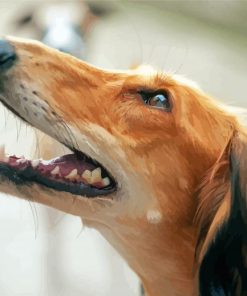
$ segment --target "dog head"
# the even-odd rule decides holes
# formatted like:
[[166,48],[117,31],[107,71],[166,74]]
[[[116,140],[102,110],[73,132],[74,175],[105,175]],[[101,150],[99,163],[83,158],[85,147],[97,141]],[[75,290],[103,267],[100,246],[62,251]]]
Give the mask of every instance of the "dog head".
[[[1,163],[1,190],[48,205],[53,207],[82,217],[86,224],[99,230],[124,257],[140,276],[149,295],[192,295],[197,282],[194,278],[195,252],[199,228],[198,257],[202,295],[207,295],[205,273],[207,263],[212,268],[219,265],[212,254],[217,251],[227,238],[228,228],[233,224],[236,213],[231,212],[231,203],[236,202],[239,207],[244,200],[244,192],[238,179],[243,172],[237,162],[244,156],[244,150],[236,147],[234,135],[238,132],[244,134],[236,118],[225,111],[195,86],[180,78],[158,73],[145,66],[131,71],[108,71],[96,68],[67,55],[44,46],[39,43],[10,38],[1,43],[0,61],[1,65],[1,101],[5,106],[30,125],[36,127],[71,149],[75,156],[62,158],[63,163],[67,163],[67,168],[58,160],[33,166],[30,161],[9,158]],[[219,163],[218,158],[222,155],[232,155],[228,162],[215,173],[197,194],[197,190],[206,171]],[[88,181],[88,176],[78,176],[78,161],[89,169],[100,168],[107,181],[102,182],[95,173],[93,183]],[[220,291],[225,288],[222,273],[218,278],[222,286],[211,291]],[[71,167],[71,159],[77,170],[70,174],[66,169]],[[209,181],[216,176],[217,186],[212,187]],[[231,248],[225,251],[224,259],[232,252]],[[198,223],[194,224],[194,217],[198,211]],[[218,188],[223,190],[218,198]],[[57,172],[56,163],[61,168]],[[227,276],[233,275],[230,270]]]

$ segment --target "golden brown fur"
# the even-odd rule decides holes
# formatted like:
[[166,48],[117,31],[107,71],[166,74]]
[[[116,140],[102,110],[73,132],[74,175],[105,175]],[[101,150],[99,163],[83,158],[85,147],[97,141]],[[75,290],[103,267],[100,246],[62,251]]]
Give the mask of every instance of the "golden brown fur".
[[[19,77],[27,90],[34,90],[39,99],[46,102],[62,119],[68,125],[74,136],[80,149],[99,161],[109,170],[119,183],[120,189],[109,198],[84,199],[73,196],[67,193],[58,193],[52,190],[48,191],[35,184],[31,191],[27,188],[16,189],[7,182],[3,182],[0,187],[2,191],[33,200],[81,217],[86,225],[98,229],[109,242],[113,245],[140,277],[148,296],[180,295],[187,296],[198,296],[201,284],[199,275],[202,262],[222,225],[230,216],[232,203],[229,159],[236,142],[246,143],[242,136],[245,132],[235,116],[225,111],[220,105],[194,86],[169,75],[146,71],[142,68],[129,71],[107,71],[96,68],[37,43],[11,39],[19,57],[19,62],[10,72],[11,77]],[[172,111],[168,113],[144,105],[138,93],[140,89],[165,90],[170,93],[173,106]],[[51,127],[40,126],[38,123],[34,125],[58,140],[67,135],[53,131]],[[236,159],[242,149],[234,150]],[[15,87],[16,82],[13,78],[8,81]],[[229,294],[209,294],[214,296]]]

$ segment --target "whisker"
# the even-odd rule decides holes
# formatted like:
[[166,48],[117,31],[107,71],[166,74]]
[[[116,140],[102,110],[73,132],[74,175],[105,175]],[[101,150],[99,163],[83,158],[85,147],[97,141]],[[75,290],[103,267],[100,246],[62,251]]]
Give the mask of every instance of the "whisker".
[[39,229],[38,216],[37,211],[35,205],[32,200],[28,200],[28,201],[31,211],[34,223],[35,237],[35,239],[37,239],[38,229]]
[[5,123],[4,124],[5,129],[7,126],[6,114],[6,110],[7,112],[6,108],[3,107],[4,119]]
[[85,227],[83,223],[82,222],[81,228],[79,232],[76,237],[77,240],[79,237],[85,229]]
[[40,140],[38,134],[38,132],[36,128],[34,128],[35,144],[36,148],[35,146],[35,151],[34,153],[36,157],[37,155],[37,158],[40,158]]

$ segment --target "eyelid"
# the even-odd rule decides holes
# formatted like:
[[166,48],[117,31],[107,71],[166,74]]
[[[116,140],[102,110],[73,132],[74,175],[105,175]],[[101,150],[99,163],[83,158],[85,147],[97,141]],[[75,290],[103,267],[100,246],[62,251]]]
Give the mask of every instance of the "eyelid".
[[153,97],[160,94],[161,95],[162,95],[167,98],[169,98],[169,92],[165,90],[139,90],[138,92],[142,97],[144,101],[151,97]]

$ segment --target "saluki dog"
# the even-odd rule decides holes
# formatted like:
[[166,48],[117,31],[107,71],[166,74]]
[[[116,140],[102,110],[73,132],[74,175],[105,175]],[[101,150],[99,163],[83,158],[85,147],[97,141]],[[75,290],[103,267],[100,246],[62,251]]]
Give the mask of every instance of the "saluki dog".
[[25,199],[31,200],[80,217],[87,226],[97,229],[123,257],[140,278],[147,296],[212,296],[247,295],[247,212],[246,208],[247,144],[246,130],[236,115],[202,92],[195,84],[180,77],[157,72],[146,66],[127,71],[110,71],[97,68],[68,55],[47,47],[38,42],[12,38],[0,40],[0,100],[4,106],[27,124],[42,131],[71,150],[70,154],[47,161],[36,159],[30,160],[6,154],[2,146],[0,154],[0,191]]

